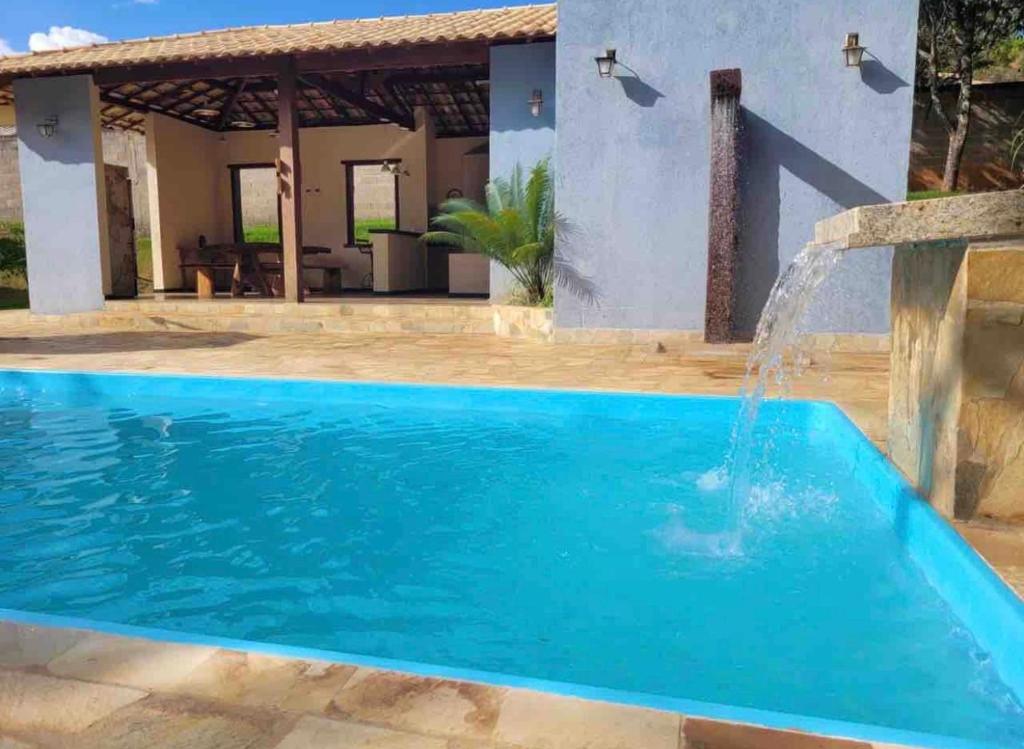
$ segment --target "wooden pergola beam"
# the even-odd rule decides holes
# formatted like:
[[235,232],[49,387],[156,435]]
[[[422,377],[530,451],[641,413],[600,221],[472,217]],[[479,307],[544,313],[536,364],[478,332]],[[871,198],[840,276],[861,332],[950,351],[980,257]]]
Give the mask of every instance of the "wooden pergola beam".
[[286,301],[303,302],[304,290],[302,275],[302,194],[297,97],[298,82],[294,60],[287,59],[280,65],[278,77],[278,134],[279,154],[277,162],[278,188],[280,197],[281,233],[283,253],[283,270],[285,297]]
[[329,80],[318,74],[307,74],[298,78],[302,83],[319,90],[329,97],[349,104],[384,122],[390,122],[409,130],[415,130],[414,118],[405,113],[399,112],[371,101],[361,94],[335,81]]
[[[294,57],[297,74],[313,72],[355,72],[369,70],[485,65],[489,63],[489,43],[481,41],[440,44],[413,45],[400,47],[358,49],[312,53]],[[245,58],[213,59],[209,58],[161,64],[129,65],[105,68],[61,71],[57,76],[91,72],[97,85],[152,82],[169,80],[276,76],[282,57],[260,56]],[[0,86],[10,82],[12,76],[0,77]],[[41,72],[40,78],[56,74]]]
[[248,81],[242,78],[236,85],[222,107],[216,126],[217,131],[223,131],[230,120],[230,116],[236,105],[240,96],[244,93]]

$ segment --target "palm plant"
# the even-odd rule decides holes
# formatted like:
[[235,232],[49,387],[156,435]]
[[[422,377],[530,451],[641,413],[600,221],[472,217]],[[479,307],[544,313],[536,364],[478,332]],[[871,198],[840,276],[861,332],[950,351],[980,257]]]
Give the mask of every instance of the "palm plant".
[[[1024,178],[1024,113],[1018,119],[1016,125],[1018,128],[1011,138],[1010,149],[1010,156],[1011,168],[1018,169]],[[1021,188],[1024,189],[1024,184]]]
[[554,192],[548,159],[535,164],[524,184],[522,169],[517,164],[509,179],[495,178],[485,187],[486,206],[467,199],[450,199],[440,206],[441,213],[430,222],[435,229],[423,235],[422,240],[428,243],[455,246],[465,251],[479,253],[493,259],[507,269],[521,288],[529,304],[539,304],[549,297],[556,266],[554,249],[557,220],[554,209]]

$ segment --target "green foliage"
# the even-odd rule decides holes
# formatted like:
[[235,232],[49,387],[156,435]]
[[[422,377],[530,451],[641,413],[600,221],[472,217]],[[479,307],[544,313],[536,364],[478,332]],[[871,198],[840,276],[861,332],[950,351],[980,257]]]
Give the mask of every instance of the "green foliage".
[[984,59],[985,64],[1001,67],[1013,67],[1019,70],[1024,68],[1024,36],[1012,36],[1000,40],[985,52]]
[[470,200],[460,199],[448,200],[440,206],[442,213],[430,222],[436,230],[425,233],[422,238],[427,243],[455,246],[465,251],[485,254],[509,270],[528,304],[542,304],[550,294],[556,267],[554,252],[556,225],[554,206],[554,189],[547,158],[532,167],[528,180],[524,182],[522,168],[517,164],[509,179],[494,178],[486,187],[486,205],[482,206]]
[[25,241],[23,224],[16,222],[0,222],[0,273],[21,276],[25,275]]
[[15,288],[10,288],[0,285],[0,310],[17,309],[23,309],[28,307],[28,296],[27,289]]
[[1020,35],[1024,28],[1024,4],[1017,0],[920,0],[918,47],[921,71],[926,79],[943,77],[949,80],[960,80],[973,74],[974,69],[994,57],[1012,56],[1014,48],[1019,49]]

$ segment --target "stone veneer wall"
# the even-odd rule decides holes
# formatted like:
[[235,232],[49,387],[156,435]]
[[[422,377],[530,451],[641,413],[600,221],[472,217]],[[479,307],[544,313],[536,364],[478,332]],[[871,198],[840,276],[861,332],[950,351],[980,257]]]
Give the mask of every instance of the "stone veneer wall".
[[1005,520],[1024,520],[1024,394],[1024,242],[963,243],[950,241],[897,246],[894,258],[892,302],[893,327],[888,446],[892,460],[941,513],[965,519],[982,516]]

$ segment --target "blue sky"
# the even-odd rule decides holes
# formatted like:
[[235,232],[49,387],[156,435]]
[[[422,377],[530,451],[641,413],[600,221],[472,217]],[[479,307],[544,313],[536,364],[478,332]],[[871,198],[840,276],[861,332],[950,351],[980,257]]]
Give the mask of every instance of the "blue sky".
[[[28,51],[30,35],[34,33],[49,34],[52,26],[60,29],[50,38],[55,44],[70,38],[91,39],[87,34],[78,34],[79,30],[111,39],[123,39],[243,25],[270,23],[293,23],[315,20],[419,13],[521,4],[529,0],[106,0],[0,0],[0,36],[7,45],[0,43],[0,51]],[[36,46],[47,44],[45,38],[37,37]],[[67,33],[62,27],[71,27]]]

